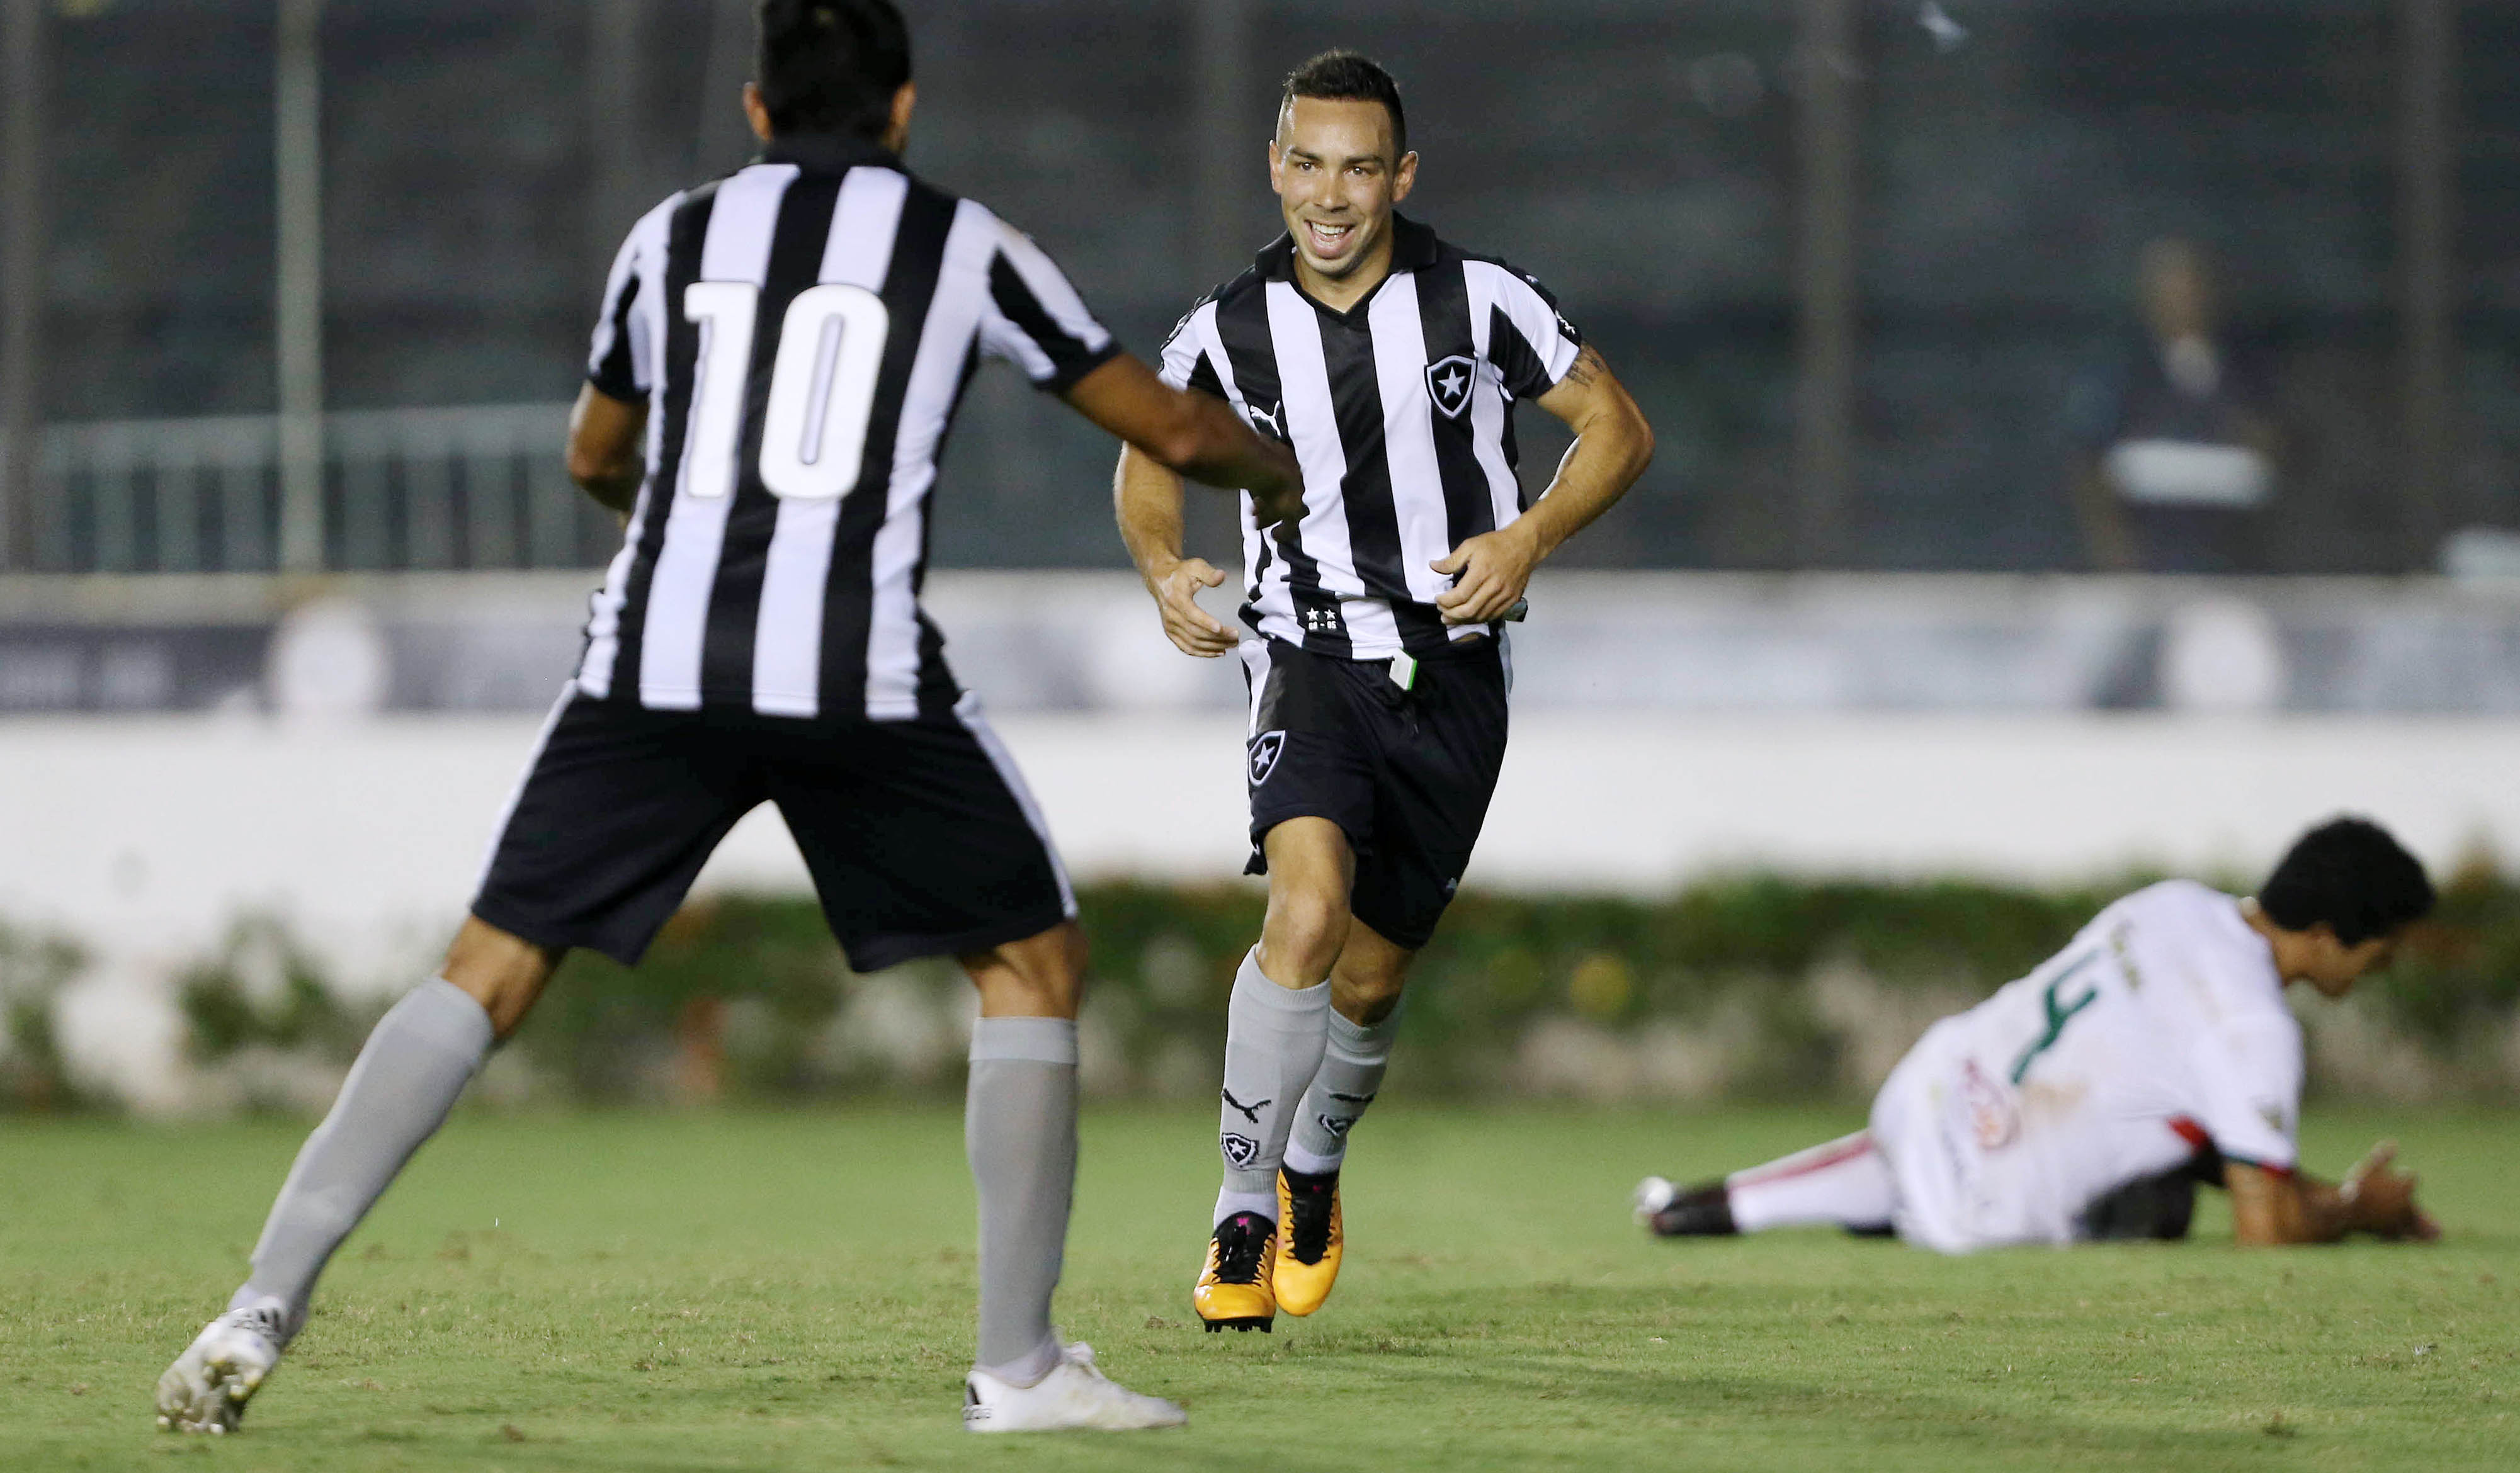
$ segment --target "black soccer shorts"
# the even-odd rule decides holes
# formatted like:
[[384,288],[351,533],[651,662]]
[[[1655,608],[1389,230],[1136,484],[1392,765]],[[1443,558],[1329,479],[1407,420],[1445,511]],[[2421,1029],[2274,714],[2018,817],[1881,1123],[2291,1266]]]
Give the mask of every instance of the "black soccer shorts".
[[869,972],[919,957],[969,953],[1037,934],[1074,915],[1073,894],[1020,775],[968,694],[951,714],[894,722],[817,722],[739,714],[652,712],[571,693],[558,707],[500,826],[472,913],[485,922],[541,946],[589,948],[631,965],[683,900],[705,860],[741,817],[765,800],[777,805],[810,870],[826,916],[854,969]]
[[1245,873],[1266,873],[1265,839],[1270,829],[1293,817],[1319,817],[1339,825],[1357,856],[1350,905],[1353,915],[1391,942],[1413,951],[1427,944],[1466,867],[1500,775],[1508,737],[1507,678],[1499,640],[1484,637],[1419,659],[1414,688],[1405,692],[1392,682],[1389,660],[1359,661],[1305,650],[1280,640],[1246,641],[1241,649],[1253,704],[1246,766],[1252,853]]

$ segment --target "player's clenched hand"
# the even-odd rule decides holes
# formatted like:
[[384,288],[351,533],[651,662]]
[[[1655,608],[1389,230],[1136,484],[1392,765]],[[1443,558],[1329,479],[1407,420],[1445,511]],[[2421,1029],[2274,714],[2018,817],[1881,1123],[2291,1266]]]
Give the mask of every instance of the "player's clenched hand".
[[[1255,524],[1263,530],[1286,523],[1301,523],[1306,511],[1303,485],[1298,472],[1276,490],[1267,492],[1255,491],[1251,493]],[[1294,465],[1289,455],[1286,459],[1289,466]]]
[[2383,1236],[2431,1240],[2439,1236],[2439,1228],[2414,1204],[2415,1176],[2394,1169],[2395,1144],[2385,1140],[2372,1148],[2340,1184],[2340,1194],[2352,1200],[2362,1226]]
[[1436,572],[1457,575],[1454,587],[1435,600],[1445,621],[1455,625],[1487,623],[1504,617],[1522,598],[1539,557],[1538,547],[1527,534],[1511,526],[1467,539],[1449,556],[1430,564]]
[[1238,640],[1234,632],[1199,606],[1194,598],[1200,589],[1221,586],[1226,575],[1202,558],[1191,558],[1176,561],[1168,571],[1148,579],[1150,591],[1158,603],[1166,636],[1185,653],[1203,658],[1214,658],[1234,649]]

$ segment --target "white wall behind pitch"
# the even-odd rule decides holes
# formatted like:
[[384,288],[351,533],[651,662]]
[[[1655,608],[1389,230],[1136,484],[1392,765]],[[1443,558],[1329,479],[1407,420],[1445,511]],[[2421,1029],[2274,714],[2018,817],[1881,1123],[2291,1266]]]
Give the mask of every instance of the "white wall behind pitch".
[[[2437,866],[2477,842],[2520,848],[2520,722],[2130,717],[1764,716],[1585,713],[1521,717],[1470,882],[1517,889],[1661,890],[1707,870],[1766,864],[1805,871],[2073,878],[2138,862],[2184,869],[2256,869],[2308,822],[2346,809],[2381,818]],[[0,917],[60,927],[109,955],[168,955],[199,949],[245,909],[288,915],[354,973],[437,946],[468,899],[490,830],[535,734],[527,719],[432,717],[296,727],[253,718],[0,722]],[[1025,768],[1072,868],[1080,874],[1206,881],[1238,874],[1244,852],[1239,726],[1232,716],[1031,714],[997,723]],[[702,878],[707,886],[800,889],[805,875],[776,817],[765,809],[741,825]]]

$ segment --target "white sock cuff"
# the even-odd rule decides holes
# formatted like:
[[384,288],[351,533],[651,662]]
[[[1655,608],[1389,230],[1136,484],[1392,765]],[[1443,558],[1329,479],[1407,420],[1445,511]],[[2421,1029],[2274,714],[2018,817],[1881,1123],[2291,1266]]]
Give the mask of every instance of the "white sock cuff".
[[1266,1192],[1241,1191],[1229,1186],[1220,1190],[1214,1209],[1212,1226],[1221,1226],[1230,1218],[1239,1213],[1252,1213],[1274,1223],[1278,1220],[1279,1210],[1278,1198],[1274,1186]]
[[1027,1389],[1038,1384],[1061,1362],[1063,1349],[1055,1327],[1042,1343],[1020,1360],[1001,1365],[978,1365],[974,1367],[1012,1386]]
[[975,1020],[968,1056],[972,1062],[1010,1060],[1072,1066],[1079,1062],[1077,1025],[1073,1019],[1042,1017],[983,1017]]
[[379,1027],[392,1026],[398,1038],[432,1046],[477,1064],[496,1039],[489,1014],[472,995],[442,978],[433,978],[410,992],[390,1009]]
[[1233,992],[1235,1001],[1298,1015],[1329,1010],[1330,986],[1328,980],[1307,988],[1286,988],[1272,980],[1260,969],[1255,947],[1247,956],[1238,973]]

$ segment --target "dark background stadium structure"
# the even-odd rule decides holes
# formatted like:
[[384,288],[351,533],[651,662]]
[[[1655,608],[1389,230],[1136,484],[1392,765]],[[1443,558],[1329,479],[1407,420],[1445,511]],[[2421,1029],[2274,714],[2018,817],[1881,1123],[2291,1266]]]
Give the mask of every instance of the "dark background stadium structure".
[[[938,0],[911,4],[922,99],[910,161],[940,184],[986,200],[1056,252],[1129,345],[1149,354],[1178,314],[1277,230],[1261,167],[1276,75],[1318,48],[1353,44],[1387,61],[1406,86],[1425,170],[1409,210],[1543,277],[1639,394],[1663,447],[1646,483],[1566,560],[1591,566],[2040,570],[2084,565],[2068,483],[2070,385],[2127,335],[2136,255],[2155,236],[2192,236],[2224,261],[2235,329],[2262,360],[2287,449],[2271,565],[2289,572],[2390,572],[2431,567],[2446,533],[2520,519],[2520,3],[2440,0],[1950,0],[1946,26],[1890,0],[1448,0],[1443,5],[1253,0]],[[739,164],[749,6],[722,0],[335,0],[320,14],[323,403],[331,411],[558,402],[571,393],[602,269],[629,221],[668,190]],[[41,78],[37,148],[8,177],[38,182],[42,208],[9,229],[21,424],[270,414],[276,409],[274,52],[280,10],[271,0],[7,0],[19,62]],[[940,566],[1121,566],[1105,505],[1110,447],[1011,376],[988,375],[958,427],[933,538]],[[24,454],[4,551],[34,562]],[[1527,424],[1526,483],[1536,486],[1562,442],[1538,419]],[[57,542],[65,569],[97,565],[75,527]],[[1212,502],[1198,537],[1221,550],[1224,516]]]

